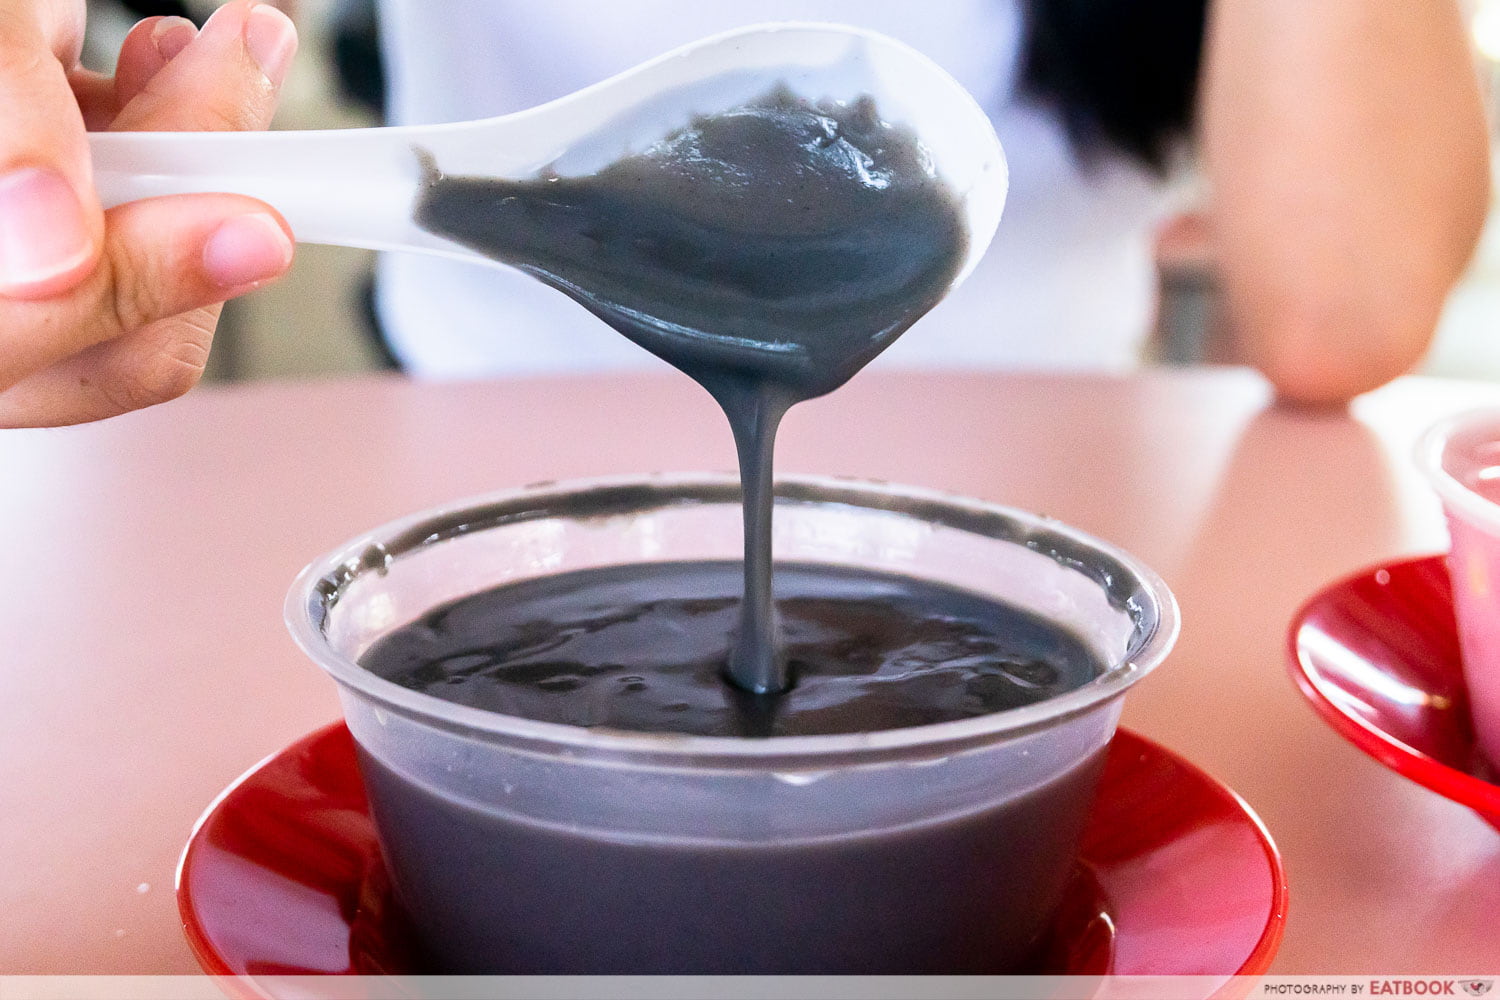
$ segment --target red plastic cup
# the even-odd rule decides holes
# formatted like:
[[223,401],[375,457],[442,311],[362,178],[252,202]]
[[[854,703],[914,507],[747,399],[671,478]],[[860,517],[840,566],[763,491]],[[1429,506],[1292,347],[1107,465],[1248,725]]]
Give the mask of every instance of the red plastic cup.
[[1465,413],[1442,422],[1425,432],[1418,449],[1418,461],[1442,501],[1451,539],[1448,563],[1453,586],[1455,613],[1472,720],[1479,747],[1492,766],[1500,767],[1500,409]]

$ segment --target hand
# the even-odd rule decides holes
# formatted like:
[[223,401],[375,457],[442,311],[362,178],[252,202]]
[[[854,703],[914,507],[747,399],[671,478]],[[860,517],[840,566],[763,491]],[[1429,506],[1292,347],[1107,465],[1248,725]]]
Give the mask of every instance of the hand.
[[79,68],[85,0],[18,0],[0,4],[0,427],[51,426],[100,419],[177,397],[201,378],[221,302],[280,277],[291,265],[293,241],[284,220],[270,206],[242,196],[210,194],[172,196],[131,203],[103,212],[93,187],[85,130],[248,130],[268,127],[297,40],[286,15],[254,0],[235,0],[216,11],[200,31],[182,18],[149,18],[134,27],[123,44],[113,79]]

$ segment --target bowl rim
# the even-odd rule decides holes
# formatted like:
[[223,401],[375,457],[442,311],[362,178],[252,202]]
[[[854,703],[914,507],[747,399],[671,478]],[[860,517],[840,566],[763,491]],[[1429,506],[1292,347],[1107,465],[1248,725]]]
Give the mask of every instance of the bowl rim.
[[521,751],[572,756],[584,752],[599,761],[617,760],[697,767],[784,767],[849,756],[862,763],[884,758],[941,755],[1044,729],[1109,704],[1161,663],[1174,644],[1180,628],[1178,603],[1162,579],[1126,551],[1047,516],[940,491],[871,480],[821,476],[788,476],[775,480],[776,503],[846,506],[898,514],[1025,546],[1079,572],[1078,552],[1100,556],[1108,568],[1094,576],[1116,606],[1129,613],[1137,625],[1125,656],[1087,684],[1038,703],[966,719],[866,733],[741,738],[608,730],[533,720],[457,704],[404,687],[369,672],[331,646],[322,634],[322,616],[344,587],[364,573],[382,569],[406,552],[526,520],[564,516],[586,503],[589,516],[608,517],[679,506],[740,502],[739,478],[726,474],[656,473],[543,482],[448,503],[399,518],[362,533],[307,565],[293,581],[284,606],[286,624],[298,646],[346,691],[414,721],[462,735],[501,741]]
[[1416,464],[1449,513],[1459,514],[1491,534],[1500,535],[1500,505],[1487,499],[1459,480],[1445,466],[1444,459],[1448,444],[1458,433],[1492,425],[1496,432],[1496,439],[1500,441],[1500,408],[1492,406],[1467,410],[1447,417],[1428,427],[1419,438],[1414,454]]

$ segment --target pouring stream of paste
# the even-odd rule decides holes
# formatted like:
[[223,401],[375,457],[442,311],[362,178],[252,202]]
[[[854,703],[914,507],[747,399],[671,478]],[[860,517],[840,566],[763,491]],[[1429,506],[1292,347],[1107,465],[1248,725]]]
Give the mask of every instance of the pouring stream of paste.
[[519,179],[445,176],[430,158],[414,217],[419,225],[559,288],[625,336],[694,378],[716,398],[734,430],[743,487],[745,535],[744,590],[739,628],[727,671],[732,683],[755,694],[779,693],[794,683],[778,650],[771,584],[772,462],[776,429],[788,407],[840,387],[942,298],[962,266],[969,240],[959,200],[936,175],[925,149],[908,129],[882,121],[872,101],[810,103],[781,86],[759,100],[695,120],[640,153],[622,158],[590,176]]

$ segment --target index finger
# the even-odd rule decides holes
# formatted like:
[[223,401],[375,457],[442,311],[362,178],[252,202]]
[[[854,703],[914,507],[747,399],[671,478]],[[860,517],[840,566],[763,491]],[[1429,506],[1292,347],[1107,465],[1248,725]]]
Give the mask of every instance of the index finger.
[[84,123],[66,73],[76,58],[82,18],[69,16],[73,6],[46,1],[0,4],[0,295],[18,298],[47,298],[72,288],[95,267],[102,242],[103,217],[94,191]]

